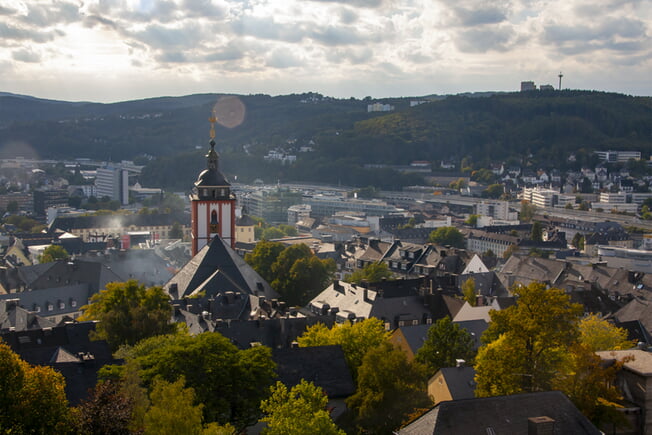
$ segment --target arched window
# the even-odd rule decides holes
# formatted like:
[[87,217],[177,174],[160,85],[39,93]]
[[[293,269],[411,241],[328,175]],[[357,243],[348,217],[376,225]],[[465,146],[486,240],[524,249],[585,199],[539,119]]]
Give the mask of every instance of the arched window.
[[216,209],[211,212],[211,225],[215,225],[218,224],[217,213]]

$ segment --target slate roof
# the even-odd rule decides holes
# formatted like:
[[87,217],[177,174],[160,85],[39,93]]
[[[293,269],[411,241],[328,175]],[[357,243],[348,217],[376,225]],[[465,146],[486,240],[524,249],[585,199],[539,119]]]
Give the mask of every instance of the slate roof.
[[[422,347],[427,337],[428,331],[432,324],[420,324],[418,325],[408,325],[399,327],[408,345],[414,355]],[[481,345],[480,341],[480,337],[484,331],[488,328],[488,323],[483,320],[469,320],[467,321],[453,322],[471,333],[474,338],[474,346],[476,350]]]
[[462,307],[455,316],[453,320],[457,322],[475,320],[483,320],[488,323],[491,321],[489,312],[497,307],[489,306],[472,306],[466,301]]
[[460,367],[449,367],[440,369],[441,374],[444,378],[449,391],[453,400],[471,399],[475,397],[475,390],[476,384],[474,380],[475,374],[473,367],[464,366]]
[[176,222],[181,223],[190,221],[189,216],[183,213],[177,214],[142,214],[120,215],[79,216],[71,217],[58,217],[51,223],[49,227],[51,231],[57,229],[68,231],[75,229],[106,228],[123,228],[127,227],[170,226]]
[[398,435],[430,435],[485,434],[489,433],[502,434],[528,434],[528,418],[547,416],[554,420],[553,435],[561,435],[602,434],[585,416],[584,417],[564,394],[558,391],[552,391],[504,396],[448,401],[442,402],[417,419],[398,431]]
[[205,292],[206,296],[213,296],[222,295],[229,291],[246,295],[264,296],[268,299],[278,298],[278,294],[270,287],[268,283],[231,248],[217,235],[210,244],[204,247],[172,278],[164,286],[174,300],[201,292]]
[[71,405],[77,405],[81,400],[86,398],[90,388],[94,387],[97,381],[97,372],[103,365],[118,363],[113,358],[106,341],[91,341],[88,336],[89,331],[94,330],[95,322],[81,322],[27,331],[3,332],[0,336],[22,359],[33,365],[50,366],[61,373],[66,380],[65,393]]
[[638,321],[645,327],[648,332],[652,332],[652,302],[636,298],[628,303],[614,314],[615,319],[620,322]]
[[0,300],[0,332],[7,332],[11,330],[20,331],[39,329],[56,326],[55,323],[42,317],[31,311],[19,306],[21,300],[13,297],[12,299]]
[[527,285],[533,282],[547,282],[554,285],[560,277],[566,267],[566,263],[558,261],[540,258],[512,255],[505,264],[498,275],[505,287],[509,288],[513,282],[518,282]]
[[119,281],[127,281],[134,278],[148,287],[155,286],[161,286],[170,280],[173,275],[168,267],[168,263],[153,250],[149,249],[134,249],[124,251],[111,250],[104,254],[98,255],[89,255],[82,257],[83,260],[93,263],[100,263],[107,267],[120,278]]
[[277,349],[273,350],[272,358],[277,365],[276,371],[279,380],[289,388],[300,383],[302,379],[322,388],[329,398],[345,398],[355,393],[355,387],[350,370],[345,360],[343,351],[339,345],[323,346]]

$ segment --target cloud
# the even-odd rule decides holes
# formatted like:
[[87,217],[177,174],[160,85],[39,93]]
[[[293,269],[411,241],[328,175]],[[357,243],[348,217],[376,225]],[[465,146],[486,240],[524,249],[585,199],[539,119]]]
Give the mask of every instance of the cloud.
[[514,33],[511,27],[505,26],[501,27],[484,28],[470,29],[458,32],[455,42],[456,46],[463,52],[472,53],[480,53],[490,51],[506,51],[510,46]]
[[0,22],[0,39],[21,40],[29,40],[40,43],[50,41],[60,34],[60,31],[46,31],[34,30],[26,28],[13,26]]
[[155,49],[184,48],[190,49],[200,46],[205,36],[199,26],[188,23],[178,28],[172,27],[168,27],[158,24],[154,24],[147,26],[143,31],[125,31],[125,34]]
[[278,68],[282,69],[300,66],[303,64],[300,59],[289,51],[282,49],[276,49],[268,56],[266,61],[267,65],[274,68]]
[[309,0],[318,3],[320,2],[325,3],[340,3],[345,4],[349,6],[355,7],[370,8],[380,8],[383,4],[383,0]]
[[459,24],[467,27],[472,26],[476,26],[484,24],[494,24],[503,22],[507,19],[505,12],[499,8],[493,7],[488,7],[477,9],[470,9],[459,7],[454,7],[453,10],[455,15],[459,21]]
[[25,17],[21,17],[21,21],[34,26],[45,27],[53,27],[57,25],[66,24],[80,20],[80,15],[79,6],[73,3],[57,1],[50,4],[31,4],[28,8],[28,13]]
[[301,22],[290,24],[283,24],[275,22],[273,18],[268,18],[244,16],[239,19],[232,22],[230,26],[232,31],[237,35],[242,36],[251,36],[259,39],[272,40],[287,42],[299,42],[306,36]]
[[364,37],[352,27],[345,27],[328,26],[321,28],[317,28],[310,33],[310,38],[325,45],[331,46],[358,44],[368,41],[369,39]]
[[29,49],[21,49],[12,52],[12,58],[17,61],[29,63],[37,63],[41,61],[41,56],[37,53]]

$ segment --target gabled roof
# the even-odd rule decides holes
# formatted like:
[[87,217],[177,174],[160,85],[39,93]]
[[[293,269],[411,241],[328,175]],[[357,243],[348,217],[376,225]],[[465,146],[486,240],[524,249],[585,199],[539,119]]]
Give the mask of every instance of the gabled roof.
[[652,331],[652,302],[636,298],[628,303],[614,314],[614,316],[619,322],[638,321],[646,328],[648,332]]
[[551,391],[504,396],[448,401],[442,402],[414,421],[397,432],[401,435],[485,434],[489,433],[502,434],[528,434],[529,419],[539,417],[547,417],[554,420],[553,434],[560,435],[602,434],[585,416],[584,417],[564,394],[558,391]]
[[263,296],[268,299],[278,298],[278,294],[270,287],[268,283],[229,246],[217,235],[210,244],[204,247],[173,277],[166,283],[164,287],[173,299],[179,299],[203,291],[207,297],[212,296],[223,295],[229,291],[246,295]]
[[466,301],[463,306],[455,316],[453,320],[457,322],[473,320],[483,320],[488,323],[491,321],[489,311],[496,308],[492,306],[472,306]]
[[473,367],[464,366],[460,367],[453,367],[441,368],[439,371],[444,378],[452,399],[453,400],[471,399],[476,396],[474,395],[476,384],[474,380],[475,374]]
[[347,397],[355,393],[355,387],[350,370],[345,360],[343,351],[339,345],[323,346],[277,349],[273,350],[272,358],[277,365],[276,371],[279,380],[289,388],[300,383],[304,379],[323,389],[330,399]]

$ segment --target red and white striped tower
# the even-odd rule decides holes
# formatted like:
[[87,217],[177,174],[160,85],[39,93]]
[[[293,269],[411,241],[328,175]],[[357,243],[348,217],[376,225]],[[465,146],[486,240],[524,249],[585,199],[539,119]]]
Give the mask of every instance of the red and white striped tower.
[[219,157],[215,149],[215,132],[214,125],[217,120],[214,113],[209,120],[211,124],[210,137],[210,149],[207,155],[207,168],[200,173],[190,196],[191,206],[191,221],[192,253],[193,257],[217,235],[227,242],[231,247],[235,248],[235,216],[236,200],[235,196],[231,191],[231,186],[219,169]]

